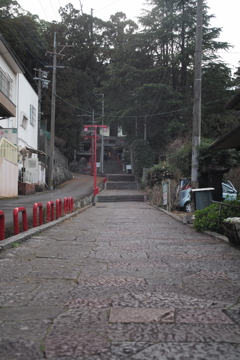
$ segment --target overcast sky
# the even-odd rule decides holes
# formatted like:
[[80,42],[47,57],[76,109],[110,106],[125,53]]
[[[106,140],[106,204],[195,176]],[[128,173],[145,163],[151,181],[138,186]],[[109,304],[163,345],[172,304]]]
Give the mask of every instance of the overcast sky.
[[[21,7],[33,14],[38,14],[40,18],[49,21],[55,20],[59,21],[60,19],[58,12],[59,8],[64,6],[69,3],[72,3],[75,9],[79,9],[83,8],[83,12],[90,14],[92,8],[94,16],[107,20],[109,19],[110,15],[114,14],[118,11],[121,11],[127,14],[128,18],[136,21],[137,16],[141,15],[143,9],[147,9],[147,6],[144,0],[33,0],[17,0]],[[229,64],[234,69],[237,67],[240,60],[240,39],[238,34],[240,7],[240,0],[228,0],[227,2],[218,0],[207,0],[207,3],[210,8],[210,13],[215,15],[216,17],[212,22],[212,26],[221,27],[223,31],[220,40],[230,42],[235,47],[226,52],[221,52],[222,59]]]

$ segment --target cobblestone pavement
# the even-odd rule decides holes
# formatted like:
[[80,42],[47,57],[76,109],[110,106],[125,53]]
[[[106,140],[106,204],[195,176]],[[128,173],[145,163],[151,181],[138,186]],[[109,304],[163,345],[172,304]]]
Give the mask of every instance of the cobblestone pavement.
[[0,253],[1,288],[0,293],[0,360],[41,360],[45,359],[60,360],[122,360],[126,359],[139,360],[213,360],[240,360],[240,251],[227,243],[199,233],[146,203],[100,203],[58,225],[35,236],[18,246]]

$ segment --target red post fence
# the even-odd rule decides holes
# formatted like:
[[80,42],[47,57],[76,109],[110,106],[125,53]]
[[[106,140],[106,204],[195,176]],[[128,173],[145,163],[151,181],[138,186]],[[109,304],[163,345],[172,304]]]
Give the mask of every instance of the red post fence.
[[33,206],[33,227],[37,227],[37,216],[38,210],[39,208],[38,226],[42,225],[43,223],[43,205],[40,203],[35,203]]
[[67,214],[69,209],[69,198],[65,197],[64,200],[64,213]]
[[71,213],[74,209],[74,202],[73,197],[69,197],[69,210]]
[[47,203],[47,212],[46,221],[47,223],[51,221],[54,221],[54,203],[55,202],[51,201]]
[[72,197],[65,197],[64,200],[64,213],[67,214],[73,211],[74,206],[74,202]]
[[13,214],[14,230],[14,235],[15,235],[19,234],[19,215],[18,217],[19,212],[22,212],[22,225],[23,231],[27,231],[28,229],[27,217],[26,208],[22,207],[18,207],[20,208],[16,208],[13,210]]
[[3,211],[0,211],[0,240],[4,240],[5,236],[5,215]]
[[56,219],[60,218],[62,215],[62,201],[61,199],[57,199],[56,202]]
[[69,198],[65,197],[64,200],[64,213],[67,214],[69,213]]
[[[13,212],[14,234],[15,235],[19,234],[19,212],[23,213],[22,214],[22,231],[28,231],[27,213],[25,207],[14,208]],[[35,203],[33,206],[33,227],[36,227],[42,225],[44,220],[43,211],[43,205],[40,203]],[[72,212],[74,209],[74,201],[72,197],[65,197],[64,200],[64,213],[66,214]],[[54,221],[54,203],[55,202],[51,201],[47,203],[47,207],[46,222]],[[0,210],[0,241],[5,239],[5,217],[4,212]],[[56,203],[56,219],[62,216],[62,200],[57,198]]]

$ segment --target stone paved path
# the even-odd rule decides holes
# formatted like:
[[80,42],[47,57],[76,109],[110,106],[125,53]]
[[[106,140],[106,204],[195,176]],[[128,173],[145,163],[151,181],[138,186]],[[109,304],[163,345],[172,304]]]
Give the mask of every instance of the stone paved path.
[[226,243],[196,232],[146,203],[115,203],[99,204],[55,227],[37,235],[18,246],[0,253],[0,360],[41,360],[45,359],[64,360],[122,360],[126,359],[139,360],[213,360],[240,360],[240,251]]

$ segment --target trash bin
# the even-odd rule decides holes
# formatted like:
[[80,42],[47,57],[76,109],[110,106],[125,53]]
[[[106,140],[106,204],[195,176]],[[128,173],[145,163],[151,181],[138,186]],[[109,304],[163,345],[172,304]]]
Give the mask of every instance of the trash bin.
[[210,206],[211,202],[212,199],[213,201],[213,196],[212,191],[215,189],[213,188],[202,188],[198,189],[192,189],[193,197],[195,206],[195,210],[200,210]]

